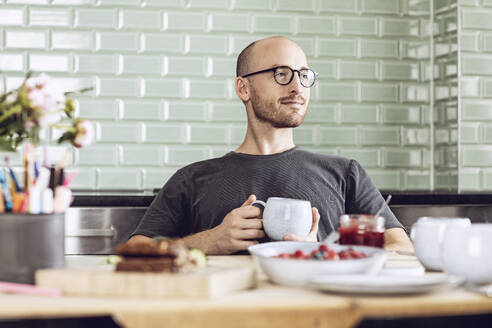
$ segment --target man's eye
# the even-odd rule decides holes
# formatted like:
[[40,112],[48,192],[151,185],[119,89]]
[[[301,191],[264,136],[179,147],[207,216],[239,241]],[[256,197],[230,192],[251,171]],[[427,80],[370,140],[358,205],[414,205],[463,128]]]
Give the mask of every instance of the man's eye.
[[286,73],[280,72],[279,71],[276,75],[279,77],[286,77]]
[[301,74],[301,78],[308,79],[309,79],[311,75],[309,71],[302,71]]

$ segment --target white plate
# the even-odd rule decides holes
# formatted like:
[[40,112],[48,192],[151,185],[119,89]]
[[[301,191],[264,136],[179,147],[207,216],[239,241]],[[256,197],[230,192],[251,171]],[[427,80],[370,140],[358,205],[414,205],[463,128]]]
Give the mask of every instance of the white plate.
[[387,252],[383,249],[364,246],[353,246],[330,244],[329,247],[337,252],[351,248],[357,251],[363,252],[368,257],[357,259],[348,259],[335,261],[331,260],[315,260],[299,259],[279,258],[275,257],[282,253],[293,253],[297,250],[301,250],[306,253],[318,248],[321,243],[309,242],[292,242],[283,241],[279,242],[271,242],[250,246],[248,250],[259,264],[264,272],[272,282],[283,285],[298,286],[303,286],[309,277],[316,275],[327,274],[341,275],[346,274],[377,274],[383,267],[387,257]]
[[412,294],[425,293],[443,289],[455,287],[463,283],[463,279],[456,276],[451,276],[443,274],[434,274],[436,275],[414,276],[403,276],[361,275],[320,275],[311,277],[308,281],[308,285],[318,290],[341,293],[364,294],[375,294],[379,295],[396,294]]

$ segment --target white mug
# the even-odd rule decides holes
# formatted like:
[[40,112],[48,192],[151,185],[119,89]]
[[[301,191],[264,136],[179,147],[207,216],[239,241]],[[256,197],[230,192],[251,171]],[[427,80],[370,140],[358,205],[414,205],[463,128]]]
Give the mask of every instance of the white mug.
[[310,201],[277,197],[269,197],[266,203],[260,200],[255,201],[250,205],[259,204],[264,207],[263,216],[263,227],[267,235],[273,240],[282,240],[284,235],[289,234],[300,236],[307,236],[312,226],[312,210]]
[[427,269],[440,271],[443,269],[442,265],[441,250],[443,240],[447,227],[466,227],[472,225],[469,218],[432,217],[421,217],[412,227],[410,236],[413,242],[416,254],[420,261]]
[[482,223],[478,224],[472,224],[465,228],[449,227],[446,231],[442,245],[442,262],[443,270],[450,274],[457,275],[465,278],[467,282],[478,284],[492,283],[492,224],[488,223]]

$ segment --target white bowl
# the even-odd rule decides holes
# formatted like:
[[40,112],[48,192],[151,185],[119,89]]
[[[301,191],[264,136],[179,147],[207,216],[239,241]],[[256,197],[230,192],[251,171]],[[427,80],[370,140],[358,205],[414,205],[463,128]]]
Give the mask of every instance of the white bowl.
[[444,235],[446,231],[447,227],[453,226],[462,227],[466,227],[471,225],[470,218],[429,217],[422,217],[412,226],[411,233],[411,238],[413,242],[416,254],[418,258],[425,268],[438,271],[442,270],[441,248]]
[[468,227],[448,227],[443,240],[442,249],[442,258],[443,268],[447,273],[457,275],[463,277],[467,282],[479,284],[486,283],[492,283],[492,224],[473,224]]
[[369,256],[360,259],[326,260],[291,259],[274,257],[284,253],[293,253],[297,250],[301,250],[306,254],[318,248],[321,243],[309,242],[297,242],[281,241],[279,242],[271,242],[250,246],[248,250],[259,264],[262,269],[271,281],[278,284],[297,286],[303,286],[311,276],[323,274],[377,274],[383,267],[387,257],[387,252],[383,249],[365,246],[352,246],[346,245],[330,244],[329,247],[337,252],[351,248],[361,252]]

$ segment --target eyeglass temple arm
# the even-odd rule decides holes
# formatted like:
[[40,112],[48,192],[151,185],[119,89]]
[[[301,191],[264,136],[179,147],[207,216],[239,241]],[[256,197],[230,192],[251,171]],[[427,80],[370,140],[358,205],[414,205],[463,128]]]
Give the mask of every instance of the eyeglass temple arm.
[[277,67],[272,68],[266,69],[259,71],[250,73],[240,76],[244,78],[250,76],[257,74],[264,73],[264,72],[273,71],[277,69]]

